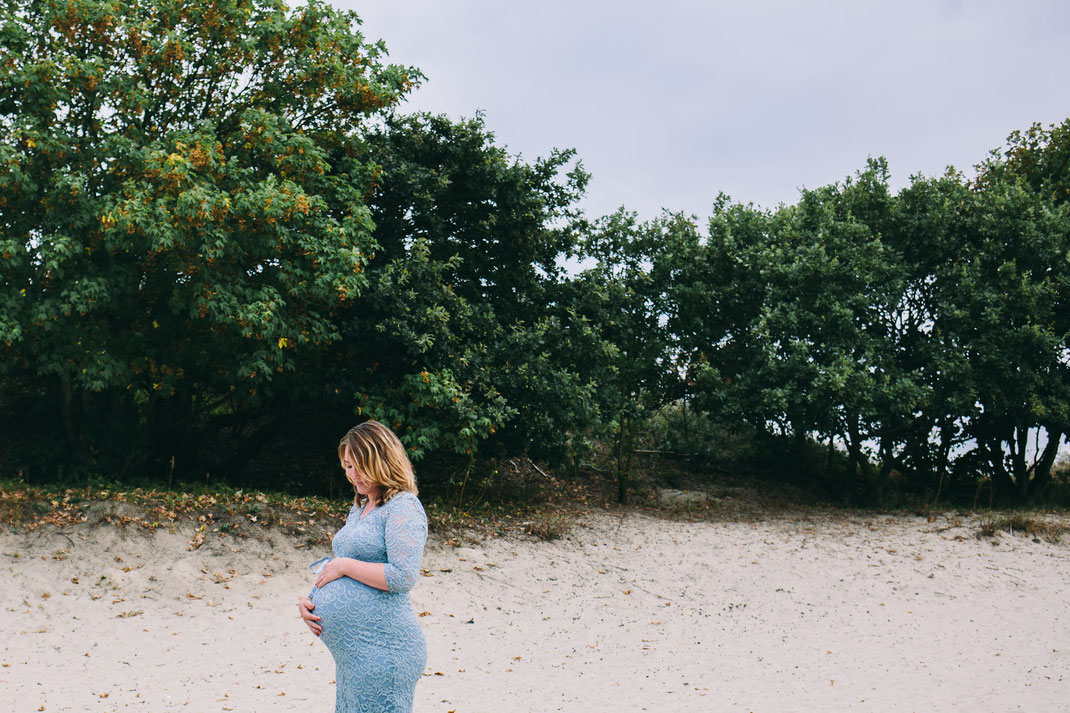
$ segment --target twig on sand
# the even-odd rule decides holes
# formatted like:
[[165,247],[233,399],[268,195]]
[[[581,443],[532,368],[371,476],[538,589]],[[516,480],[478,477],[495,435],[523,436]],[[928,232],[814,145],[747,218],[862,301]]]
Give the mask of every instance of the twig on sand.
[[534,593],[527,589],[501,578],[496,577],[483,573],[471,570],[459,570],[463,573],[467,573],[477,575],[481,580],[485,579],[489,579],[517,589],[532,597],[537,596]]

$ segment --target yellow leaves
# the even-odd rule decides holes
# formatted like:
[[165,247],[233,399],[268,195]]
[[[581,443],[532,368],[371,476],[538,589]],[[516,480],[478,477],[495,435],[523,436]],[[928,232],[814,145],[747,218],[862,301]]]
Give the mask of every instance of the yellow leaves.
[[289,342],[287,338],[282,337],[278,339],[278,348],[281,349],[285,348],[289,346]]
[[190,163],[195,168],[200,168],[207,164],[209,159],[208,153],[200,143],[196,143],[190,152]]
[[33,139],[27,138],[25,141],[26,146],[29,148],[33,148],[37,145]]

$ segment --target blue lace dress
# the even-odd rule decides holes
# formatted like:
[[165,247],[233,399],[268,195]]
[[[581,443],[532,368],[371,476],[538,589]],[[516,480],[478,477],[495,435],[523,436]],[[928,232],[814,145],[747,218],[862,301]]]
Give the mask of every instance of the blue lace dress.
[[413,493],[401,492],[361,517],[359,506],[352,507],[344,525],[334,537],[332,543],[334,556],[383,563],[388,591],[379,590],[347,577],[342,577],[312,590],[310,596],[315,605],[314,614],[321,617],[321,639],[331,652],[336,664],[336,713],[409,713],[412,709],[415,686],[426,664],[426,643],[408,595],[419,575],[427,532],[426,516],[418,498]]

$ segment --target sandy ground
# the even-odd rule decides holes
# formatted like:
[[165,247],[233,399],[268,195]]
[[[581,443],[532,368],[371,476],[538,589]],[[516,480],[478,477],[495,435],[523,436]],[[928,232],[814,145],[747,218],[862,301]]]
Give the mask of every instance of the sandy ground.
[[[975,537],[977,521],[816,511],[732,521],[672,519],[635,512],[589,514],[562,540],[492,539],[457,547],[433,537],[413,599],[428,638],[429,666],[417,688],[417,712],[748,711],[778,713],[797,711],[1070,711],[1070,545],[1006,534],[988,540]],[[192,529],[149,533],[132,526],[85,525],[59,530],[47,525],[29,534],[0,533],[0,709],[16,711],[332,711],[334,698],[333,663],[328,652],[298,621],[295,600],[311,586],[304,565],[326,553],[325,546],[310,552],[275,532],[257,538],[215,537],[191,552]]]

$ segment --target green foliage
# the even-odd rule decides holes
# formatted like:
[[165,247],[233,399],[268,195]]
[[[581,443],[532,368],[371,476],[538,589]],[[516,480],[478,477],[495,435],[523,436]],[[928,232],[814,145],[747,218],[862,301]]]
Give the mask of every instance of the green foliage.
[[1035,192],[1050,198],[1055,203],[1070,203],[1070,118],[1059,124],[1045,127],[1038,123],[1023,131],[1015,131],[1008,137],[1007,144],[1002,152],[995,152],[981,165],[977,184],[983,188],[1009,179],[1020,178]]
[[[705,234],[686,216],[669,213],[645,224],[624,210],[589,223],[576,206],[589,178],[571,150],[528,163],[498,145],[482,121],[392,111],[421,74],[386,62],[384,46],[364,40],[357,17],[316,0],[291,9],[274,0],[131,0],[12,0],[0,12],[0,432],[0,465],[69,482],[88,473],[129,478],[140,470],[207,481],[210,471],[226,476],[262,452],[261,464],[306,484],[323,463],[302,457],[314,448],[329,462],[335,437],[359,418],[376,417],[396,429],[416,460],[447,482],[477,472],[476,457],[531,457],[575,465],[595,437],[614,443],[619,500],[627,498],[632,451],[641,443],[715,457],[752,433],[754,452],[785,453],[838,497],[881,503],[896,482],[934,497],[987,476],[1000,493],[1027,501],[1045,491],[1070,423],[1070,122],[1016,132],[971,181],[952,171],[891,193],[886,163],[878,159],[844,182],[803,192],[797,204],[767,211],[718,197]],[[580,275],[566,275],[561,265],[572,256],[589,262]]]
[[[993,171],[975,187],[953,173],[938,179],[917,178],[898,197],[890,194],[885,163],[875,160],[854,179],[803,194],[799,204],[770,212],[720,201],[711,220],[709,238],[686,264],[673,286],[674,310],[669,326],[678,335],[696,405],[721,418],[738,419],[775,434],[794,436],[800,460],[817,463],[815,475],[834,491],[876,502],[884,500],[893,474],[909,475],[917,486],[939,494],[946,476],[967,466],[992,477],[1005,493],[1028,499],[1045,487],[1059,443],[1068,431],[1070,327],[1068,320],[1070,224],[1067,212],[1014,176]],[[812,440],[841,448],[848,455],[847,482],[825,469],[828,460],[808,457]]]
[[622,210],[597,222],[583,241],[581,255],[598,261],[574,282],[572,304],[606,344],[604,358],[590,366],[595,370],[603,432],[614,441],[619,503],[626,503],[628,480],[638,424],[680,393],[680,379],[676,371],[673,340],[667,328],[668,294],[674,279],[699,239],[692,221],[679,214],[669,214],[648,223],[639,223],[635,215]]
[[398,100],[419,76],[414,70],[381,64],[382,46],[367,43],[353,28],[357,18],[315,1],[292,10],[270,0],[219,0],[215,2],[21,2],[7,3],[0,33],[0,271],[0,358],[6,379],[23,385],[7,405],[61,427],[38,434],[72,453],[105,470],[137,463],[162,445],[186,463],[195,462],[205,434],[223,427],[218,419],[241,420],[296,396],[302,381],[293,375],[340,335],[331,313],[366,290],[373,226],[365,199],[376,169],[362,154],[361,126]]
[[472,455],[509,456],[526,453],[561,461],[573,447],[573,436],[589,426],[596,414],[591,386],[578,367],[598,342],[564,300],[558,264],[575,242],[575,203],[587,179],[578,165],[566,170],[573,152],[559,152],[529,165],[496,145],[480,118],[455,122],[439,115],[396,116],[368,136],[367,152],[379,162],[378,187],[371,199],[377,249],[368,267],[369,287],[360,300],[338,314],[344,338],[334,351],[326,377],[344,394],[355,394],[360,416],[373,416],[397,428],[414,457],[454,454],[461,460],[445,464],[458,477]]

